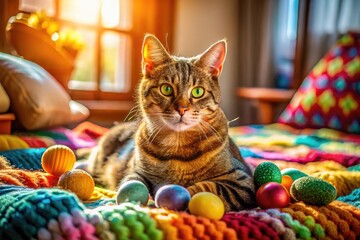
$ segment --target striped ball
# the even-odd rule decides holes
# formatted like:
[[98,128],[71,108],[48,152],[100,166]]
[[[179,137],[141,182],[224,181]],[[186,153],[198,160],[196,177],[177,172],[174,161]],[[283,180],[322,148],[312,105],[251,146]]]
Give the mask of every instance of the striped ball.
[[74,166],[76,159],[76,157],[73,151],[68,147],[64,145],[55,145],[50,147],[43,153],[41,163],[42,161],[42,166],[45,171],[55,176],[60,176],[64,173],[72,169]]

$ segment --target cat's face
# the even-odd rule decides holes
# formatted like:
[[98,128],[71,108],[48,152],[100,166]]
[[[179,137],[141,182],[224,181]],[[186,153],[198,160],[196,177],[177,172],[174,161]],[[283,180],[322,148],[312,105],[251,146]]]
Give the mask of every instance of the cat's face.
[[143,114],[146,120],[156,128],[160,130],[168,130],[180,132],[185,131],[201,131],[210,127],[208,122],[214,118],[219,110],[220,96],[220,90],[218,82],[218,77],[221,71],[226,52],[226,45],[225,41],[221,41],[214,44],[204,53],[198,57],[190,58],[181,58],[170,56],[158,40],[153,35],[147,35],[144,40],[143,53],[143,78],[140,85],[139,99]]

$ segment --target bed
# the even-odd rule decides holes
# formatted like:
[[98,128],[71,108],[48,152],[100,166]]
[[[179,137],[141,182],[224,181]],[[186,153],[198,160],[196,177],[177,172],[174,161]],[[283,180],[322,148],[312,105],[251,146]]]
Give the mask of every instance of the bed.
[[[94,147],[99,139],[108,129],[81,119],[74,128],[45,126],[45,128],[14,132],[10,135],[0,135],[0,156],[4,156],[8,164],[0,165],[0,239],[244,239],[360,239],[360,103],[359,99],[360,63],[360,39],[358,34],[350,33],[341,39],[314,68],[295,95],[276,123],[264,125],[254,125],[231,127],[229,134],[239,148],[245,160],[254,168],[263,162],[274,162],[280,169],[295,168],[309,175],[325,180],[334,186],[337,191],[336,200],[324,206],[309,205],[301,201],[293,201],[285,208],[255,209],[225,213],[221,219],[215,220],[190,214],[186,211],[173,211],[151,205],[140,206],[129,203],[117,205],[115,201],[116,192],[96,186],[89,201],[82,201],[73,193],[54,187],[51,177],[42,170],[41,157],[45,150],[51,146],[58,144],[69,146],[77,155],[80,161],[83,153]],[[2,80],[5,90],[9,89],[8,85]],[[48,119],[42,122],[43,126],[50,123]],[[333,65],[335,59],[337,66]]]

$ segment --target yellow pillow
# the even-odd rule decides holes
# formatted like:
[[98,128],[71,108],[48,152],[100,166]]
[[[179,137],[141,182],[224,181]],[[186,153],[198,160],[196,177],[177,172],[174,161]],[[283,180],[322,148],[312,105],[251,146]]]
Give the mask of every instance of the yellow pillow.
[[17,136],[11,135],[0,135],[0,151],[3,151],[17,149],[29,148],[29,146],[27,143]]

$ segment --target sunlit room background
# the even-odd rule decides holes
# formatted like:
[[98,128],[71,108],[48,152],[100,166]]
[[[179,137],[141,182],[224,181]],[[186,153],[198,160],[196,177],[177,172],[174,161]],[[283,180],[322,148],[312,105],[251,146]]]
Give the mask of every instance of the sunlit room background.
[[[258,107],[237,94],[238,88],[270,88],[295,90],[299,86],[308,72],[335,42],[340,35],[351,29],[358,29],[360,24],[360,1],[354,0],[267,0],[256,1],[249,0],[106,0],[2,0],[0,6],[4,6],[3,13],[7,14],[2,25],[6,26],[6,21],[18,11],[30,12],[43,11],[59,23],[61,30],[68,30],[83,40],[83,45],[75,59],[74,69],[66,88],[70,96],[90,109],[91,117],[102,117],[101,121],[108,120],[110,125],[114,120],[121,121],[134,106],[135,90],[141,76],[141,50],[143,37],[147,33],[155,34],[171,54],[191,57],[199,54],[206,50],[212,43],[225,38],[228,44],[228,51],[220,82],[222,97],[222,107],[229,120],[239,119],[231,123],[235,125],[256,123],[258,119]],[[11,48],[5,40],[0,37],[0,47],[2,51],[11,53]],[[53,35],[54,41],[59,36]]]

